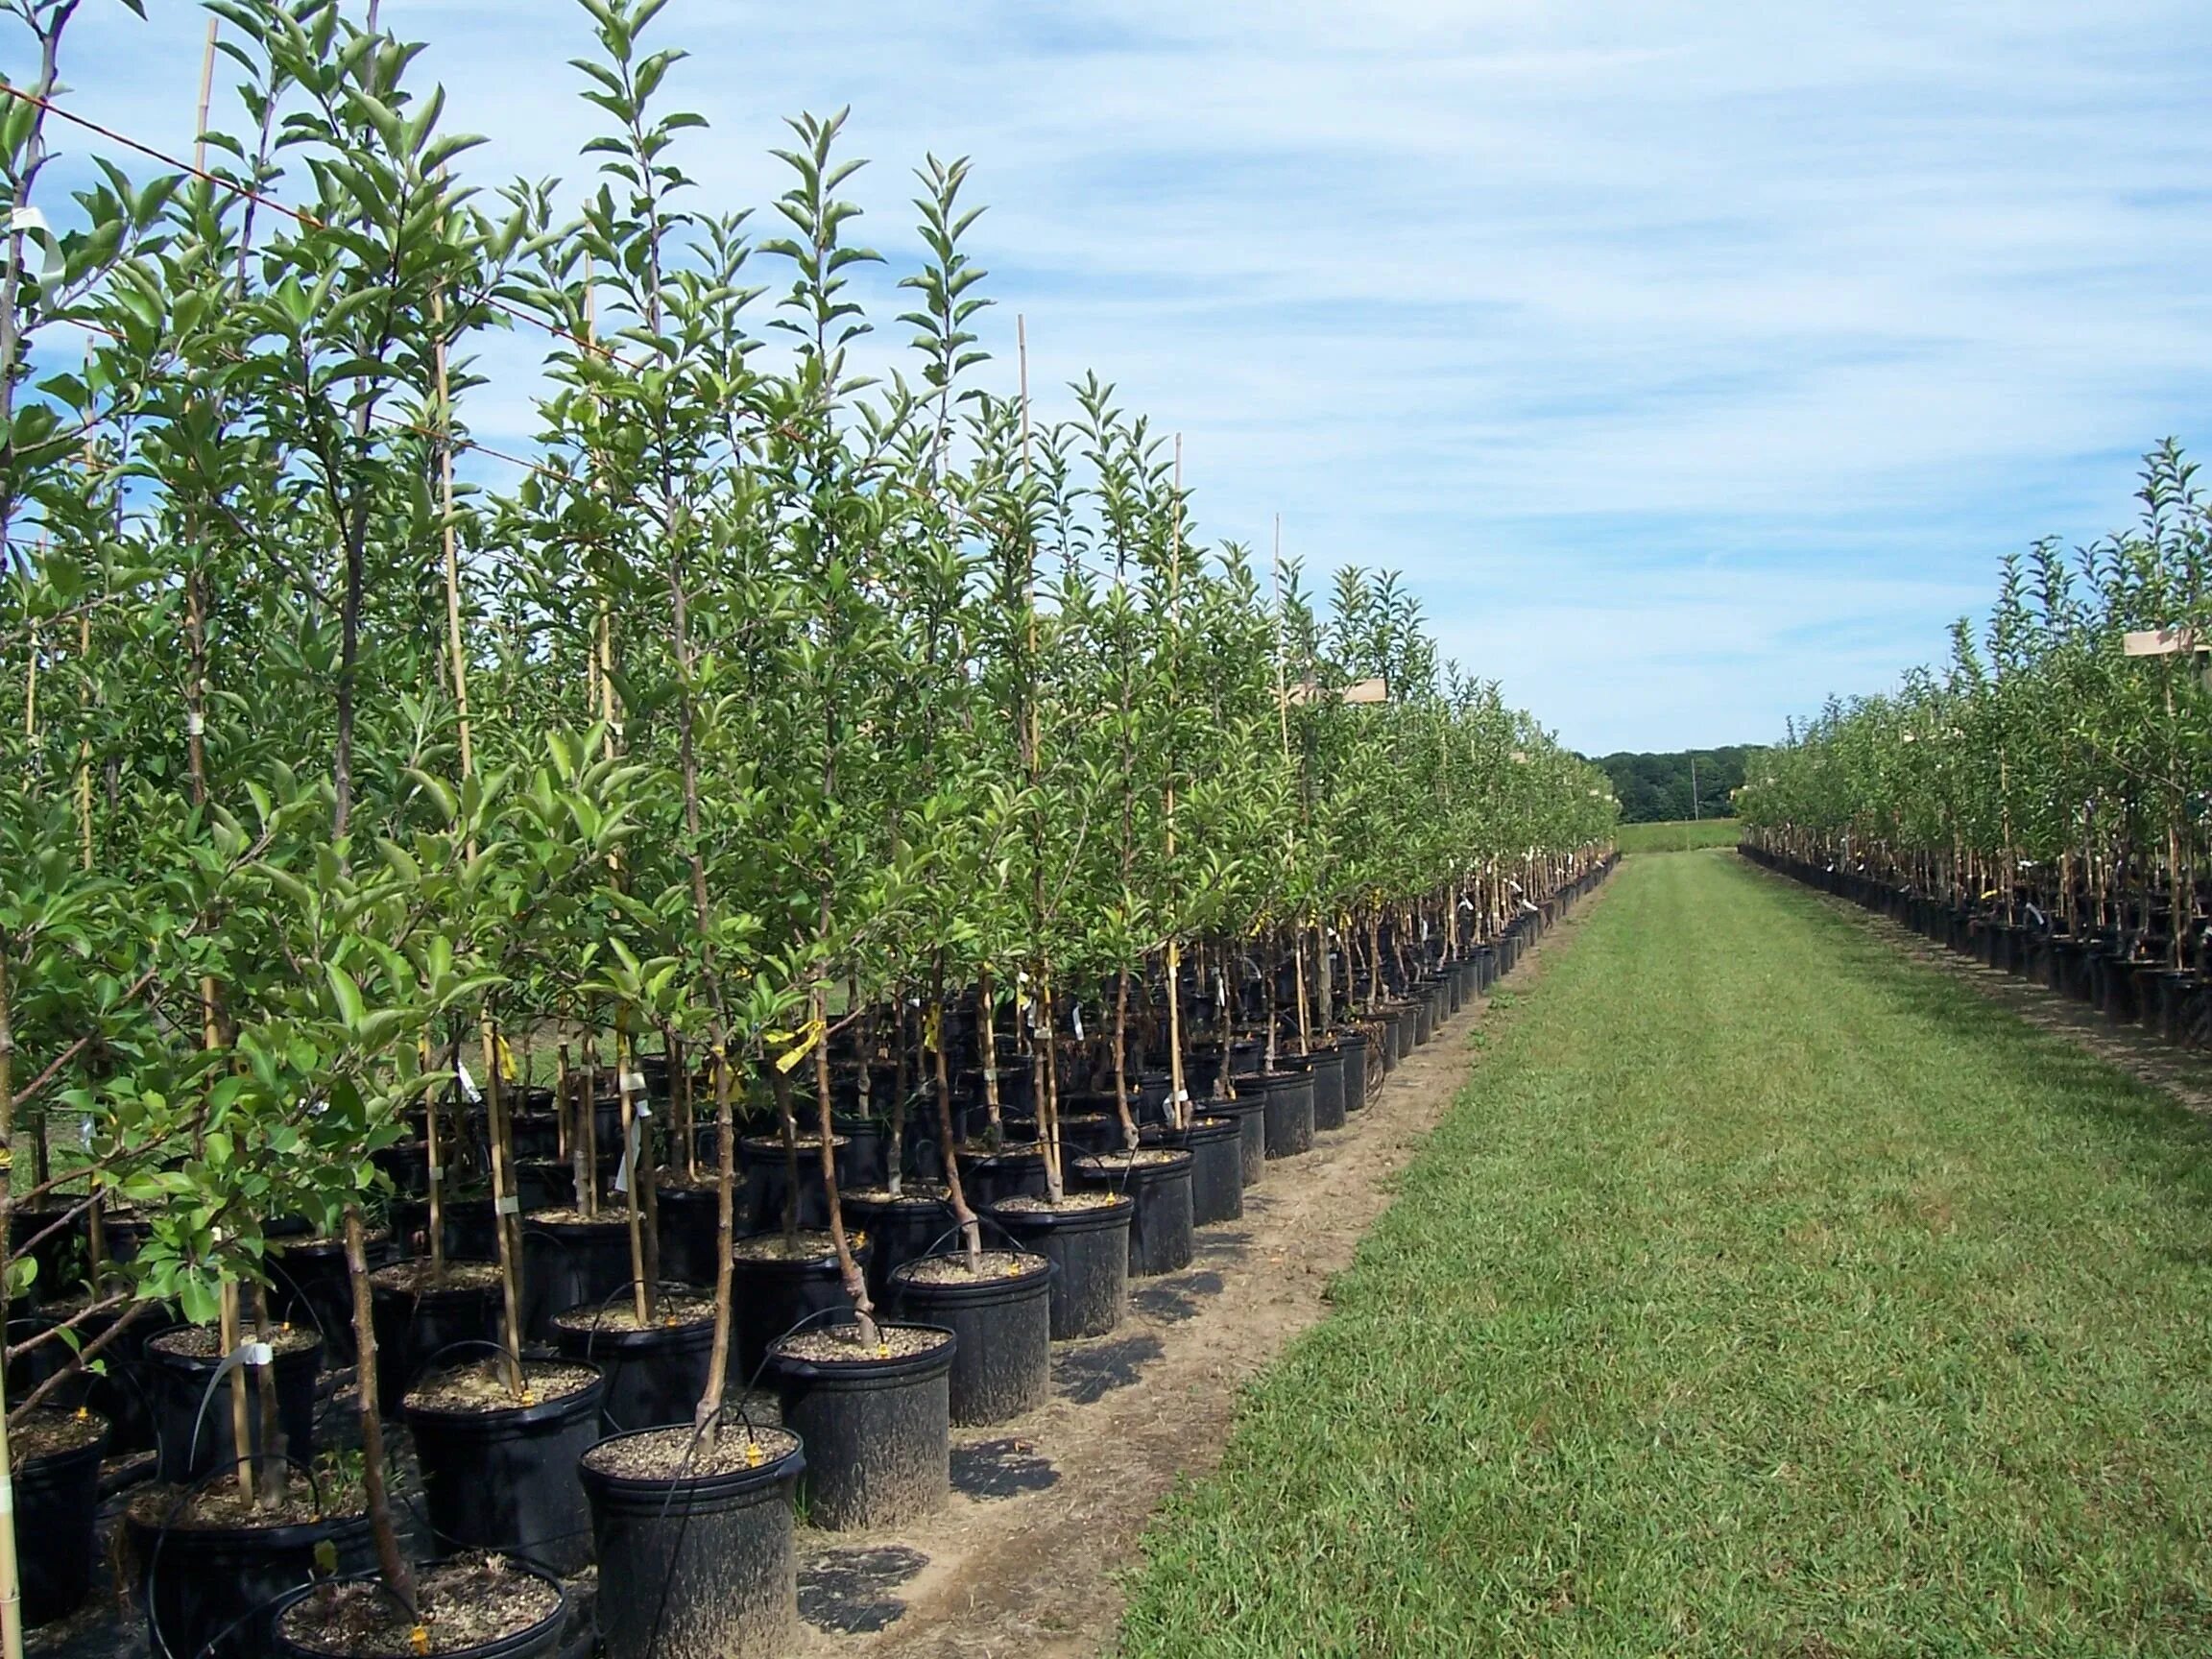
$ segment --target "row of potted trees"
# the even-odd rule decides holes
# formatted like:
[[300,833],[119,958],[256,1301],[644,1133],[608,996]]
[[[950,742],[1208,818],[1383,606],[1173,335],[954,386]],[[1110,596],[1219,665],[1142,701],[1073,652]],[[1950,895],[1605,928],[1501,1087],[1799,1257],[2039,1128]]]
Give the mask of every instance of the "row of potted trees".
[[1897,693],[1831,704],[1766,760],[1735,797],[1750,853],[1772,864],[1891,913],[1940,942],[2097,1004],[2114,1021],[2142,1021],[2174,1041],[2200,1042],[2205,1031],[2207,803],[2212,801],[2212,698],[2205,577],[2212,518],[2188,459],[2171,440],[2145,457],[2135,526],[2068,554],[2054,541],[2005,561],[1985,633],[1957,623],[1946,666],[1911,673]]
[[[1599,775],[1439,655],[1397,579],[1348,568],[1311,596],[1297,566],[1197,538],[1176,446],[1087,378],[1060,421],[987,386],[967,164],[930,159],[916,174],[913,269],[878,280],[836,117],[792,121],[784,188],[757,222],[697,202],[654,1],[585,0],[581,90],[603,120],[583,188],[469,189],[420,51],[327,0],[221,0],[209,42],[239,79],[230,115],[210,106],[196,164],[132,175],[112,157],[71,198],[45,181],[72,3],[37,0],[12,12],[41,73],[0,126],[12,228],[0,291],[0,1215],[8,1243],[8,1449],[19,1523],[0,1529],[0,1617],[52,1618],[82,1597],[102,1455],[151,1445],[159,1476],[124,1516],[156,1642],[165,1652],[512,1652],[559,1638],[565,1573],[596,1557],[609,1651],[747,1650],[788,1599],[792,1491],[819,1525],[880,1524],[942,1494],[945,1426],[1024,1409],[1042,1383],[1043,1344],[1117,1319],[1127,1274],[1172,1267],[1264,1162],[1353,1108],[1400,1024],[1416,1028],[1602,870],[1614,807]],[[496,326],[541,344],[533,444],[493,447],[467,427],[473,343]],[[757,1380],[781,1395],[780,1426],[744,1408]],[[349,1367],[346,1398],[318,1404],[317,1374]],[[904,352],[869,338],[888,299]]]

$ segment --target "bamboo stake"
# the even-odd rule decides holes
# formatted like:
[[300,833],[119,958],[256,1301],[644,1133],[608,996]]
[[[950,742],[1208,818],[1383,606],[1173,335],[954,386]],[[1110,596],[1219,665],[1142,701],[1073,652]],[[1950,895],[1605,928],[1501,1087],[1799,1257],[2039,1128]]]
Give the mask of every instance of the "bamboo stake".
[[[1191,1118],[1184,1066],[1179,987],[1181,957],[1179,939],[1171,937],[1166,943],[1165,966],[1166,984],[1169,1060],[1169,1097],[1167,1107],[1169,1122],[1178,1129],[1187,1128]],[[1170,630],[1175,626],[1182,544],[1182,436],[1178,431],[1174,440],[1174,491],[1166,619]],[[1170,869],[1176,854],[1175,792],[1171,774],[1164,792],[1164,850]]]

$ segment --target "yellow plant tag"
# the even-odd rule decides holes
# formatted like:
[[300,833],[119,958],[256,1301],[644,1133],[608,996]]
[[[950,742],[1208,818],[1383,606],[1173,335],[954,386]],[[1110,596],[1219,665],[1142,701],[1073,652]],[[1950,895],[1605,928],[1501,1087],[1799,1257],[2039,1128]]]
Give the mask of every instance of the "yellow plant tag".
[[749,1440],[746,1449],[747,1467],[758,1468],[764,1460],[762,1452],[757,1442]]
[[941,1049],[942,1025],[941,1011],[935,1007],[931,1007],[925,1016],[923,1034],[923,1045],[926,1050],[933,1053]]
[[498,1070],[503,1082],[513,1083],[518,1080],[518,1070],[512,1047],[504,1034],[494,1033],[494,1046]]
[[416,1654],[428,1654],[430,1650],[430,1635],[425,1625],[418,1624],[410,1631],[410,1642],[412,1649]]
[[810,1021],[799,1035],[796,1045],[778,1057],[775,1063],[779,1071],[787,1074],[796,1069],[823,1039],[826,1033],[826,1022],[817,1018]]

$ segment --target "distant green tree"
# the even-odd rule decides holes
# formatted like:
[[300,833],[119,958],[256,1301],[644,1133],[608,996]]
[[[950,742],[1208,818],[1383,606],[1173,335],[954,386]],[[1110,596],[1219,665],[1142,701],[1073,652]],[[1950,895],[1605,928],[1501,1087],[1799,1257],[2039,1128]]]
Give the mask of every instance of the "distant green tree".
[[[1611,780],[1623,822],[1662,822],[1731,815],[1730,793],[1743,781],[1749,760],[1765,752],[1765,745],[1732,745],[1671,753],[1617,753],[1594,759]],[[1693,758],[1695,762],[1695,799],[1693,803]]]

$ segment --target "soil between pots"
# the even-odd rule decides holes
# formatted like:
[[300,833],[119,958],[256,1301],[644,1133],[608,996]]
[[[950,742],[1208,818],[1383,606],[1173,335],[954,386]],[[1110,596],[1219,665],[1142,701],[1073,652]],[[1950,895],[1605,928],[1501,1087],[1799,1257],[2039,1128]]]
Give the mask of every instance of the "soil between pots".
[[521,1633],[560,1614],[564,1599],[558,1585],[495,1554],[448,1561],[421,1571],[416,1583],[422,1615],[419,1623],[374,1580],[359,1580],[310,1593],[285,1610],[277,1624],[283,1639],[310,1651],[365,1659],[401,1659],[464,1651]]
[[18,1472],[27,1461],[79,1450],[99,1440],[109,1430],[107,1420],[96,1413],[82,1409],[75,1411],[35,1411],[23,1426],[9,1431],[10,1470]]
[[[428,1376],[405,1396],[409,1408],[445,1412],[490,1412],[514,1408],[518,1403],[503,1378],[504,1361],[490,1358]],[[589,1367],[549,1360],[526,1359],[522,1368],[524,1389],[534,1403],[544,1404],[582,1392],[601,1381],[599,1373]]]
[[771,1465],[800,1448],[799,1437],[780,1428],[725,1423],[718,1436],[696,1437],[692,1426],[679,1425],[621,1435],[597,1444],[585,1455],[584,1463],[595,1472],[618,1479],[646,1480],[705,1479]]
[[952,1339],[950,1334],[943,1330],[893,1324],[878,1323],[879,1342],[873,1346],[861,1343],[856,1323],[806,1331],[773,1344],[775,1354],[814,1363],[869,1362],[918,1356],[941,1348]]

